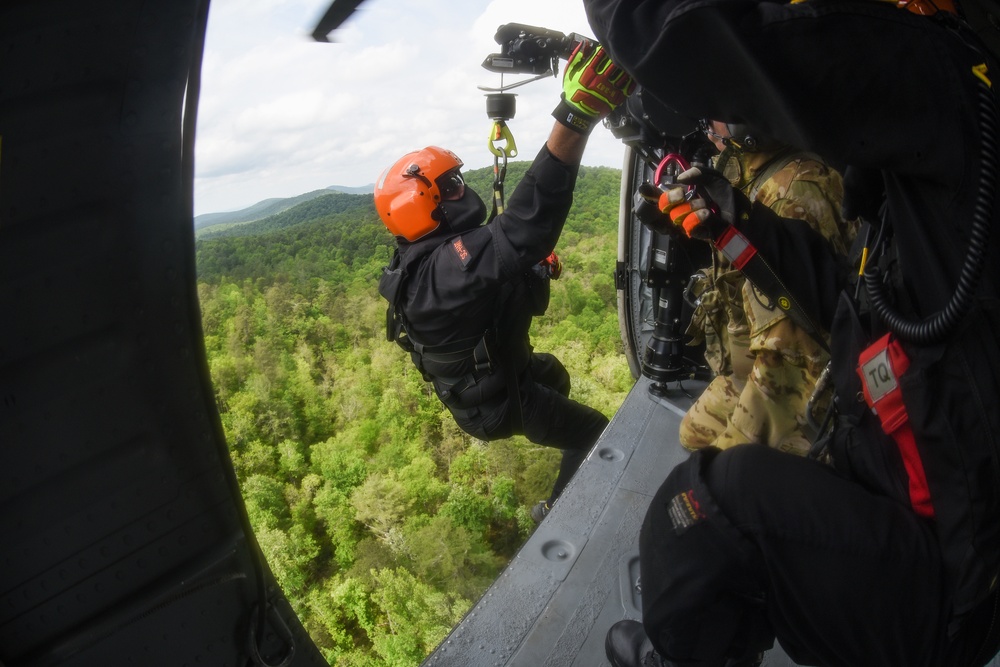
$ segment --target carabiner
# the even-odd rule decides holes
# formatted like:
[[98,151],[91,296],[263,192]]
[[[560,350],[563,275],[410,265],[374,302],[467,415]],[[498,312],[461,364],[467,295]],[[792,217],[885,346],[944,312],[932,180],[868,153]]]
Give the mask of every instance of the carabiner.
[[[708,290],[702,286],[702,282],[709,281],[709,277],[703,273],[698,272],[690,276],[687,284],[682,293],[683,301],[693,308],[697,308],[701,306],[702,300],[702,295]],[[698,290],[697,294],[693,293]]]
[[[505,205],[504,184],[507,168],[507,156],[505,150],[501,147],[495,155],[494,163],[493,202],[493,214],[495,215],[503,212]],[[500,163],[502,157],[502,167]]]
[[[665,185],[673,185],[677,176],[690,168],[690,164],[682,155],[675,153],[670,153],[663,158],[658,165],[655,171],[653,182],[654,185],[661,188]],[[689,192],[694,189],[692,186],[686,186]]]
[[[498,157],[502,156],[506,157],[516,157],[517,153],[516,145],[508,127],[503,120],[495,121],[491,130],[488,146],[491,153]],[[506,146],[497,146],[497,142],[502,140],[506,142]]]

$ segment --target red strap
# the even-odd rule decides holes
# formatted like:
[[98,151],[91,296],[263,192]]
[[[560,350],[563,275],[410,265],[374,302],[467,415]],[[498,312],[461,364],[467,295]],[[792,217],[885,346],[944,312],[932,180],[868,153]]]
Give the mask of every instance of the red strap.
[[734,267],[739,270],[743,270],[745,266],[756,253],[756,249],[745,236],[738,232],[734,226],[729,225],[726,230],[715,242],[716,247],[723,253]]
[[918,451],[898,379],[908,368],[909,360],[899,342],[887,334],[861,353],[857,370],[862,382],[864,396],[868,405],[881,421],[883,431],[893,438],[900,452],[909,480],[909,495],[912,509],[922,517],[933,518],[934,512],[923,464]]

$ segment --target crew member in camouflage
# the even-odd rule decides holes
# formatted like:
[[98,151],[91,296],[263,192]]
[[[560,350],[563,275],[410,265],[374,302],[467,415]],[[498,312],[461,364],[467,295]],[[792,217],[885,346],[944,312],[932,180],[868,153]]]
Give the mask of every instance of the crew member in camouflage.
[[[726,262],[721,253],[715,253],[713,266],[700,272],[689,288],[688,297],[697,303],[688,333],[692,344],[706,342],[706,358],[716,376],[681,421],[680,444],[692,450],[712,445],[723,449],[746,442],[763,443],[780,450],[806,455],[816,434],[805,413],[818,379],[829,358],[823,347]],[[706,130],[722,151],[715,164],[749,198],[773,209],[779,216],[803,220],[825,236],[837,251],[845,255],[856,233],[855,225],[840,218],[843,189],[841,175],[816,156],[788,147],[759,142],[757,150],[748,150],[753,138],[749,134],[729,132],[732,127],[712,120]],[[831,399],[822,393],[813,404],[814,414],[823,415]]]

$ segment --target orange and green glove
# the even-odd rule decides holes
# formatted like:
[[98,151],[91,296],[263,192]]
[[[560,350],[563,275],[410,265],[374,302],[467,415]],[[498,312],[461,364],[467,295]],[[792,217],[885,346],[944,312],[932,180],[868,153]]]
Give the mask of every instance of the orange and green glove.
[[608,115],[634,91],[635,83],[627,73],[611,61],[604,49],[599,43],[583,39],[569,57],[563,77],[563,90],[560,102],[552,114],[560,123],[581,134],[589,134],[595,123]]

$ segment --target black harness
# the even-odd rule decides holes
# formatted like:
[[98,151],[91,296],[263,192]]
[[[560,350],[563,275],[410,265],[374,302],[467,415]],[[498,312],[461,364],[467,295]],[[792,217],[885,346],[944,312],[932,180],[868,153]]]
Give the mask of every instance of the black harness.
[[[430,345],[418,341],[412,334],[401,307],[402,299],[408,278],[407,265],[416,262],[435,247],[431,247],[405,262],[397,249],[389,265],[384,268],[379,284],[379,292],[388,302],[386,314],[386,339],[396,343],[408,353],[425,380],[432,383],[439,398],[455,414],[470,414],[482,402],[500,394],[501,390],[506,389],[509,399],[510,413],[515,432],[519,432],[523,426],[518,378],[520,370],[512,363],[506,363],[509,356],[498,342],[498,330],[505,303],[513,292],[512,288],[504,288],[498,301],[492,325],[480,335],[446,343]],[[477,388],[481,391],[474,395],[472,390]]]

